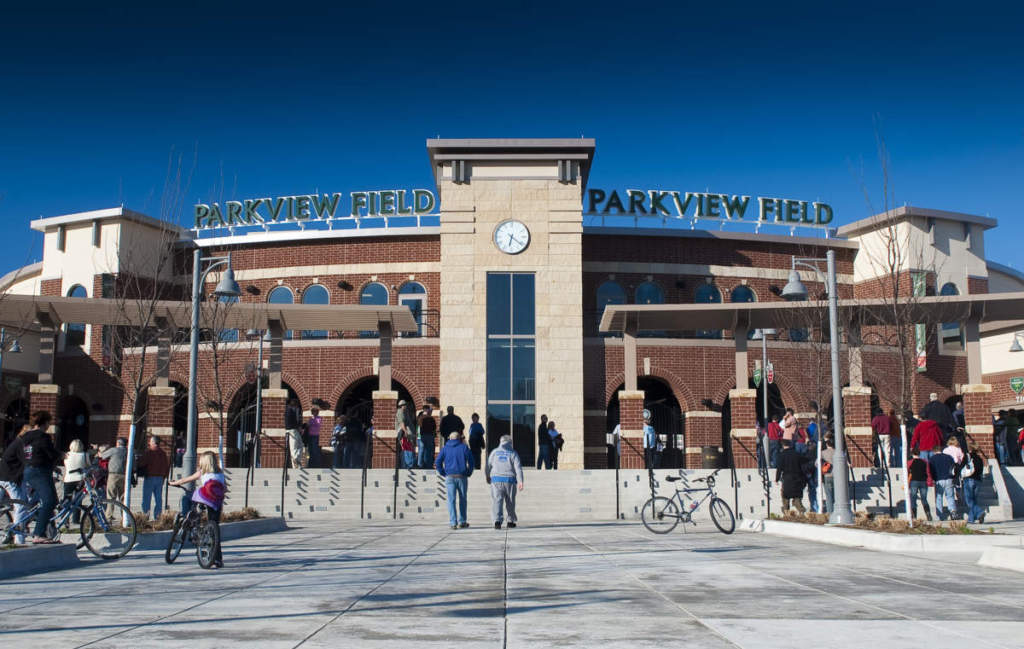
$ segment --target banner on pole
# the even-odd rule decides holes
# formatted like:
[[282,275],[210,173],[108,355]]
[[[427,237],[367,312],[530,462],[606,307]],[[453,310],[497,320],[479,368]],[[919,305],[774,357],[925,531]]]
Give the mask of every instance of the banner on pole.
[[753,382],[755,383],[755,387],[759,388],[761,383],[762,375],[762,370],[760,367],[756,367],[753,371]]
[[768,384],[774,383],[775,374],[774,371],[774,366],[770,361],[766,366],[766,380]]

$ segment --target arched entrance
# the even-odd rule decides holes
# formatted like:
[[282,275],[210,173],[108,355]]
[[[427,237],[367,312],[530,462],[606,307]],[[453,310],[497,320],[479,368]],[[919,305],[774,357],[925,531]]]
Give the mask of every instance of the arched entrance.
[[[750,379],[747,388],[756,390],[755,418],[762,427],[776,414],[781,419],[787,406],[796,408],[796,404],[785,404],[782,398],[780,388],[774,383],[768,383],[762,378],[761,386],[757,386]],[[721,413],[723,458],[727,466],[733,462],[731,432],[732,428],[731,413],[731,399],[727,396],[722,405]],[[760,452],[756,447],[756,437],[749,440],[740,440],[745,447],[743,452],[754,454]],[[765,400],[767,396],[767,421],[765,417]]]
[[57,446],[59,451],[67,451],[72,439],[79,439],[87,446],[89,442],[89,414],[88,407],[82,399],[76,396],[66,396],[61,401],[60,414],[58,418],[58,431]]
[[[253,381],[244,383],[233,396],[228,410],[227,427],[227,439],[224,444],[235,451],[226,454],[225,462],[232,466],[248,466],[252,458],[251,454],[256,451],[258,459],[258,449],[254,449],[256,443],[257,420],[256,416],[258,389],[258,384],[253,373]],[[287,390],[287,401],[298,397],[292,386],[282,382],[282,389]],[[269,377],[265,375],[262,379],[262,388],[269,386]]]
[[[654,428],[664,446],[660,464],[661,468],[680,468],[684,466],[685,456],[684,438],[685,422],[681,408],[670,386],[661,379],[647,376],[638,378],[636,388],[645,392],[644,408],[650,412]],[[606,417],[606,431],[611,432],[619,422],[619,407],[618,392],[624,389],[624,385],[620,385],[614,392],[608,405]]]
[[[379,377],[371,376],[353,382],[340,396],[335,407],[335,415],[346,415],[351,419],[357,419],[362,426],[368,425],[373,416],[373,404],[372,393],[379,389]],[[392,379],[392,390],[398,392],[398,400],[403,400],[408,404],[415,407],[410,393],[406,387]]]
[[3,436],[2,436],[4,448],[11,442],[23,424],[28,423],[30,413],[28,400],[19,398],[11,401],[6,408],[4,412],[3,427]]

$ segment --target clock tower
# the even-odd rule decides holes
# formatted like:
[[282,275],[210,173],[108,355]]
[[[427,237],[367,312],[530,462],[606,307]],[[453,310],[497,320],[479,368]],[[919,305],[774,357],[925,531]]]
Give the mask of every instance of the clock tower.
[[541,414],[546,414],[566,441],[558,465],[567,469],[583,469],[582,195],[593,155],[594,140],[582,139],[428,139],[427,147],[439,194],[441,235],[440,319],[440,397],[442,409],[451,404],[466,423],[475,411],[488,431],[488,450],[502,434],[511,434],[524,463],[536,463],[536,436]]

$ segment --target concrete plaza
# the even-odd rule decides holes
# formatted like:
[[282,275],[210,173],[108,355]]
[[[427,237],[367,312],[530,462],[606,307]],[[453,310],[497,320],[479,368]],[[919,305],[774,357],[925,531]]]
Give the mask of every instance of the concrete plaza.
[[957,555],[927,557],[886,554],[740,532],[728,537],[704,527],[655,537],[638,523],[538,524],[497,532],[481,521],[469,529],[452,531],[441,521],[436,524],[310,522],[283,532],[234,541],[225,546],[226,569],[201,571],[191,551],[168,567],[161,552],[139,551],[114,564],[87,560],[79,568],[0,582],[0,639],[5,647],[528,647],[925,647],[1024,647],[1024,580],[1020,575],[974,566],[977,556]]

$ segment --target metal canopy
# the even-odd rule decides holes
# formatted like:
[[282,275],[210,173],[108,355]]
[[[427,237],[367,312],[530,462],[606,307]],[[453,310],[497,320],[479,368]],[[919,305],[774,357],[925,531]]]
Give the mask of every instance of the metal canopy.
[[[233,329],[268,329],[271,321],[278,323],[285,330],[378,331],[380,323],[390,323],[392,332],[415,332],[419,328],[409,308],[405,306],[325,305],[282,305],[262,303],[222,303],[206,302],[201,305],[200,326],[204,328]],[[138,326],[149,323],[170,328],[187,329],[191,326],[191,308],[188,302],[168,301],[155,302],[112,299],[6,295],[0,299],[0,327],[26,328],[42,318],[49,318],[53,324],[68,323]]]
[[[749,329],[795,327],[801,322],[827,321],[827,302],[823,301],[749,303],[634,305],[607,305],[598,326],[601,332],[626,331],[627,323],[638,331],[673,331],[731,329],[742,327]],[[985,333],[1009,330],[1024,316],[1024,292],[955,296],[939,296],[915,298],[913,304],[901,306],[900,321],[924,323],[959,322],[971,320],[989,324]],[[892,303],[881,299],[839,301],[839,321],[866,325],[897,324]]]

